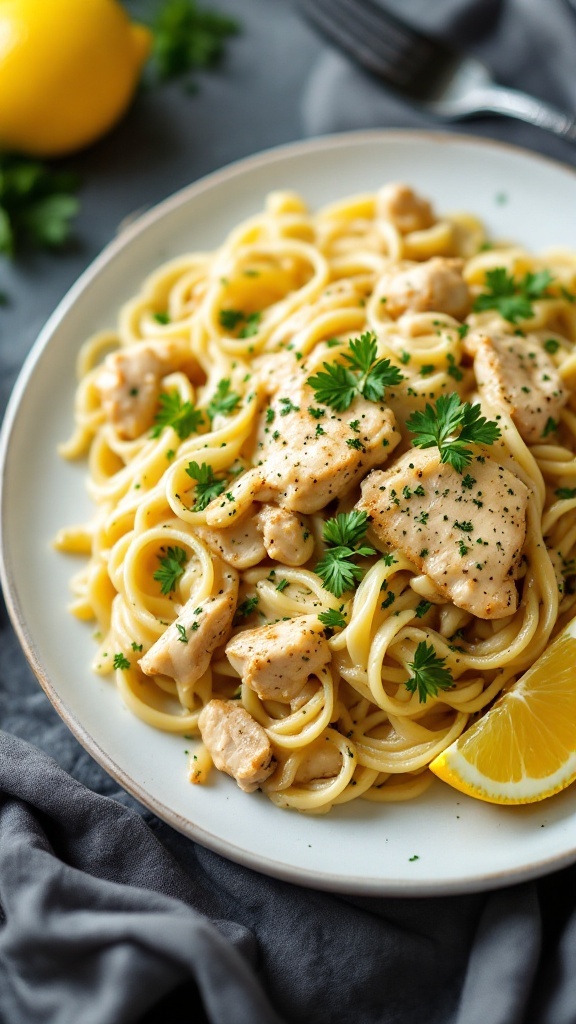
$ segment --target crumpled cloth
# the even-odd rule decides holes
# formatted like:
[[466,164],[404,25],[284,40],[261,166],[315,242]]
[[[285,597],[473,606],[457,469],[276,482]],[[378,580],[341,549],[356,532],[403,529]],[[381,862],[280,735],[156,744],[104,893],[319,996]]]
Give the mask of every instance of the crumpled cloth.
[[[13,1024],[422,1024],[576,1024],[576,867],[495,892],[422,899],[344,897],[288,884],[239,866],[189,841],[135,802],[78,745],[34,681],[0,605],[0,825],[0,1022]],[[205,114],[203,141],[221,163],[244,154],[251,141],[260,146],[293,139],[297,122],[300,136],[371,127],[438,127],[434,121],[389,92],[315,35],[284,0],[237,0],[235,7],[245,29],[238,61],[228,76],[205,86]],[[563,0],[385,0],[414,24],[481,56],[504,84],[524,88],[568,110],[576,110],[576,12]],[[507,120],[487,118],[449,129],[504,139],[575,164],[576,148],[537,129]],[[223,132],[227,98],[245,87],[250,117]],[[142,99],[129,145],[141,144],[143,123],[163,109],[155,95]],[[22,331],[14,331],[2,353],[0,385],[14,371]],[[106,143],[84,159],[84,172],[105,178],[104,163],[116,151]],[[169,165],[157,150],[158,181],[170,183]],[[134,173],[131,154],[117,136],[115,144]],[[164,131],[180,101],[172,94]],[[261,88],[261,65],[272,88]],[[189,151],[199,162],[201,150],[191,142]],[[77,271],[71,257],[65,272]],[[139,0],[127,0],[134,14]]]

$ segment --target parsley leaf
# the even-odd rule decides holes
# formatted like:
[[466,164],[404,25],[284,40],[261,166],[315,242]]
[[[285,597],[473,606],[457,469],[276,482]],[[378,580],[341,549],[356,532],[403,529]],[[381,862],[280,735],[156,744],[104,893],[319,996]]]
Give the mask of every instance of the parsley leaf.
[[442,463],[450,463],[460,474],[473,459],[473,452],[465,445],[470,444],[493,444],[502,434],[495,421],[486,420],[481,414],[480,406],[467,403],[461,403],[458,395],[454,393],[450,395],[440,395],[434,407],[427,403],[424,411],[416,410],[406,422],[407,429],[414,434],[412,445],[424,449],[438,446]]
[[386,387],[400,383],[404,378],[399,369],[393,366],[388,359],[377,359],[377,339],[373,333],[367,331],[359,337],[348,342],[349,351],[342,354],[349,365],[323,362],[323,370],[307,380],[308,385],[314,389],[315,400],[321,404],[328,405],[337,412],[343,412],[350,406],[356,396],[360,395],[370,401],[377,402],[383,398]]
[[420,703],[426,703],[428,696],[437,696],[439,689],[450,689],[455,685],[450,671],[444,667],[446,659],[437,657],[433,646],[423,641],[418,644],[415,652],[414,659],[408,666],[412,673],[405,685],[409,692],[413,693],[417,691]]
[[318,618],[321,623],[329,629],[340,628],[344,628],[347,624],[346,619],[340,610],[331,608],[318,614]]
[[576,488],[569,488],[563,487],[555,490],[554,494],[561,499],[572,499],[576,497]]
[[213,11],[199,8],[194,0],[166,0],[161,6],[153,27],[154,42],[152,55],[159,79],[165,81],[187,73],[195,69],[214,67],[224,55],[226,37],[235,34],[240,30],[237,20]]
[[245,618],[249,617],[254,612],[259,602],[259,597],[256,595],[246,599],[237,606],[233,621],[233,625],[237,625]]
[[349,513],[341,513],[326,522],[323,533],[323,539],[329,546],[321,560],[316,564],[315,571],[322,580],[325,588],[339,598],[346,590],[352,589],[355,583],[361,581],[363,574],[361,567],[351,561],[356,557],[367,557],[376,553],[373,547],[362,544],[368,524],[368,516],[364,511],[353,510]]
[[163,428],[167,426],[172,427],[176,432],[181,440],[185,440],[190,434],[197,432],[203,421],[203,413],[195,408],[189,401],[183,401],[178,391],[161,393],[159,397],[159,410],[155,417],[155,425],[152,430],[151,437],[156,438],[160,435]]
[[216,415],[220,413],[227,416],[233,413],[241,400],[241,396],[235,392],[230,390],[231,384],[230,379],[224,378],[219,381],[215,392],[207,407],[207,412],[211,422]]
[[497,310],[503,318],[514,324],[521,319],[527,319],[533,316],[533,301],[547,296],[548,288],[553,279],[548,271],[528,272],[520,279],[516,279],[503,267],[498,267],[486,272],[486,290],[476,298],[473,307],[474,311]]
[[183,575],[187,559],[187,555],[185,550],[178,546],[168,546],[166,555],[162,556],[158,556],[160,563],[160,567],[153,575],[153,579],[161,584],[161,591],[164,596],[175,590],[178,579]]
[[54,172],[42,163],[7,154],[0,154],[0,253],[12,256],[20,246],[29,245],[42,248],[58,248],[70,237],[72,220],[78,212],[79,202],[74,193],[79,189],[79,178],[67,172]]
[[130,668],[130,661],[121,652],[114,654],[113,662],[113,669],[119,669],[126,670]]
[[225,489],[226,485],[226,481],[217,479],[211,466],[205,463],[199,465],[196,461],[191,461],[186,468],[185,473],[198,482],[195,491],[196,496],[192,511],[203,511],[213,499],[220,495]]

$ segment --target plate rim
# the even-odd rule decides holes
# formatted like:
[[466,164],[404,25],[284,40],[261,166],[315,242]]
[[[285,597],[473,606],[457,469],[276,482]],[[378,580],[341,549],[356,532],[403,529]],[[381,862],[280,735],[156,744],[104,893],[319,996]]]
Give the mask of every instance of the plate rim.
[[325,152],[343,146],[398,139],[437,144],[465,145],[508,152],[566,173],[576,180],[576,168],[564,162],[514,144],[471,134],[395,128],[346,131],[283,143],[233,161],[204,175],[162,199],[119,230],[80,274],[58,303],[35,339],[22,365],[9,398],[0,430],[0,580],[9,617],[25,657],[52,706],[80,744],[117,783],[141,804],[183,835],[226,858],[265,875],[319,890],[357,895],[415,897],[453,895],[491,890],[526,881],[572,864],[576,859],[576,847],[561,855],[553,854],[514,869],[491,871],[465,879],[420,880],[416,877],[406,880],[348,875],[340,880],[335,874],[321,875],[315,869],[287,864],[236,846],[191,821],[150,793],[108,754],[60,696],[44,667],[19,599],[14,573],[5,545],[8,507],[4,480],[11,440],[25,393],[36,366],[59,325],[91,282],[112,259],[156,222],[204,192],[227,182],[239,175],[279,161],[286,157]]

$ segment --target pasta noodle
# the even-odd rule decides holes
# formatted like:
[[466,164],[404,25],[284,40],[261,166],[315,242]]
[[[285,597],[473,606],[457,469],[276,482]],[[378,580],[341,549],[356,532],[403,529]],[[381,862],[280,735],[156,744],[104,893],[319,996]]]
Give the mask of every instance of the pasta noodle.
[[[121,311],[117,327],[87,340],[79,354],[74,433],[60,449],[64,458],[88,458],[88,488],[97,510],[91,523],[62,528],[56,547],[86,559],[73,581],[73,614],[96,625],[95,673],[113,675],[124,703],[150,727],[204,738],[192,754],[190,779],[204,783],[214,762],[247,789],[261,788],[276,805],[317,814],[357,798],[381,802],[417,798],[433,779],[427,765],[533,663],[571,616],[576,606],[576,254],[558,249],[537,255],[487,238],[482,224],[471,213],[440,215],[409,187],[393,183],[311,212],[297,193],[269,194],[262,212],[235,228],[217,251],[184,255],[158,269]],[[417,423],[445,410],[456,416],[436,445],[418,438]],[[448,536],[431,533],[438,509],[425,487],[443,480]],[[509,508],[496,492],[474,491],[481,471],[507,483],[518,504]],[[463,423],[477,403],[492,435],[465,435]],[[501,536],[490,548],[469,516],[473,501],[487,535]],[[448,452],[461,449],[469,442],[466,466],[455,467]],[[442,574],[429,553],[436,540]],[[321,391],[330,380],[340,398]],[[466,519],[452,502],[468,502]]]

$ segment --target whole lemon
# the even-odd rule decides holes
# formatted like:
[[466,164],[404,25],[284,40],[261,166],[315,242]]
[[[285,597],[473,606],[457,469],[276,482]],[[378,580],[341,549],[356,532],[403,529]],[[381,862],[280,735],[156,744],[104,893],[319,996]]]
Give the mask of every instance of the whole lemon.
[[149,30],[142,25],[131,23],[125,10],[116,0],[0,0],[0,148],[38,157],[55,157],[75,151],[95,141],[120,119],[132,99],[144,63],[150,51],[152,38]]

